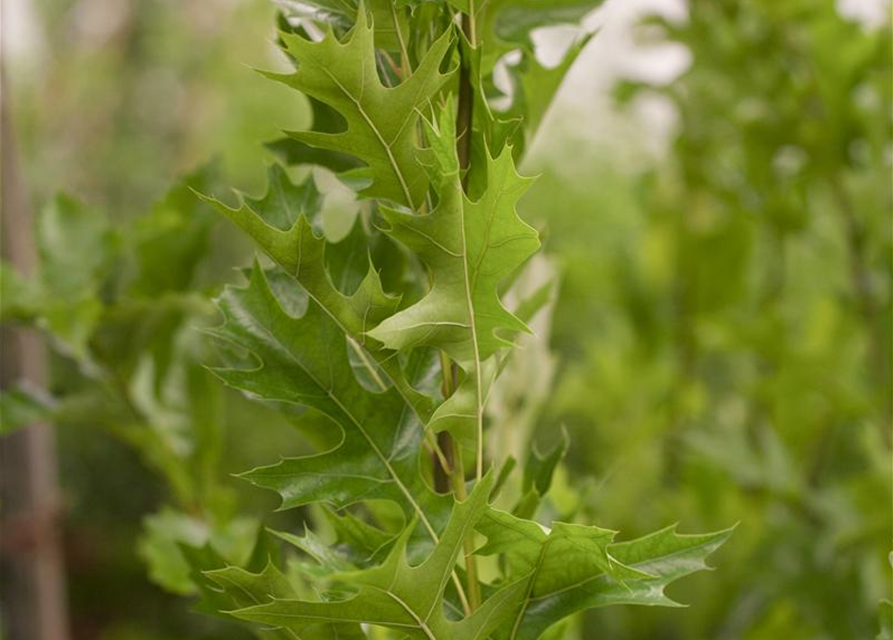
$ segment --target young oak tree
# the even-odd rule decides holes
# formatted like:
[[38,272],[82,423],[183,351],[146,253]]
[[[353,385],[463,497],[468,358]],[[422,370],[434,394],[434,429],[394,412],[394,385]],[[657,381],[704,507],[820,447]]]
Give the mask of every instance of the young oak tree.
[[[663,590],[671,581],[706,567],[705,560],[730,534],[678,535],[672,527],[630,542],[614,542],[615,532],[588,525],[555,522],[547,526],[520,516],[522,504],[497,509],[498,493],[511,470],[497,474],[490,469],[500,452],[485,451],[486,401],[531,310],[506,308],[499,297],[509,279],[540,248],[536,231],[519,218],[514,208],[532,181],[517,174],[516,165],[582,42],[571,48],[557,68],[545,69],[534,56],[532,29],[579,18],[592,6],[585,2],[451,2],[304,3],[284,13],[280,43],[296,71],[265,74],[305,94],[313,107],[313,129],[291,133],[274,146],[293,163],[327,166],[365,202],[347,239],[332,243],[320,231],[320,196],[311,177],[296,185],[276,168],[263,198],[242,197],[235,208],[203,195],[256,241],[275,266],[255,261],[245,286],[227,288],[217,301],[225,322],[211,333],[251,355],[215,372],[224,382],[268,403],[309,407],[308,416],[324,415],[337,433],[329,450],[251,470],[244,478],[281,494],[284,509],[320,503],[341,511],[328,513],[339,544],[326,547],[314,533],[274,532],[309,558],[287,573],[270,561],[250,570],[229,566],[203,573],[206,608],[258,625],[264,635],[305,638],[411,637],[432,640],[534,639],[578,610],[613,604],[674,605]],[[506,69],[512,81],[509,109],[497,114],[489,104],[498,91],[493,72],[508,51],[520,51],[520,62]],[[557,458],[533,456],[524,474],[545,492]],[[395,533],[380,506],[382,500],[399,504],[403,525]]]
[[[349,9],[321,6],[282,34],[282,47],[297,63],[294,74],[267,74],[306,94],[313,104],[316,129],[292,134],[281,146],[298,162],[319,163],[338,172],[370,205],[355,225],[348,243],[330,243],[315,231],[318,195],[311,178],[296,186],[278,171],[266,196],[219,209],[250,234],[277,266],[269,269],[255,262],[246,287],[227,289],[218,302],[226,322],[212,333],[252,353],[254,364],[215,370],[226,383],[270,402],[304,404],[329,418],[341,431],[337,446],[317,455],[289,459],[245,474],[254,483],[280,492],[284,508],[322,502],[340,509],[371,500],[390,500],[401,506],[407,524],[398,535],[351,515],[336,515],[341,546],[324,550],[312,535],[278,534],[318,561],[293,581],[270,563],[259,574],[229,567],[206,573],[208,590],[227,614],[300,636],[363,636],[367,624],[422,638],[534,638],[576,610],[613,603],[672,604],[662,591],[669,581],[703,567],[703,560],[729,533],[680,537],[671,528],[632,543],[613,543],[613,531],[555,522],[550,529],[488,504],[497,487],[483,447],[486,397],[525,322],[502,305],[498,287],[538,249],[537,233],[517,217],[515,205],[530,183],[514,170],[519,155],[578,48],[555,71],[542,68],[533,55],[529,30],[568,17],[568,7],[528,8],[502,3],[479,10],[472,5],[376,3]],[[503,53],[518,48],[523,51],[509,113],[495,115],[488,106],[495,65]],[[385,280],[407,284],[399,297],[384,289]],[[478,547],[475,530],[487,541]]]

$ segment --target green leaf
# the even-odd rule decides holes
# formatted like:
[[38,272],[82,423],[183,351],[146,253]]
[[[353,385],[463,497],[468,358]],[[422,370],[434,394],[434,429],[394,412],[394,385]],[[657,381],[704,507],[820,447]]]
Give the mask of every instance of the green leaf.
[[147,564],[151,580],[168,591],[182,595],[196,594],[198,590],[192,578],[189,561],[182,553],[182,546],[194,547],[211,546],[224,562],[240,564],[247,560],[257,536],[258,522],[250,518],[235,518],[219,523],[214,523],[169,507],[165,507],[143,519],[143,532],[138,541],[138,553]]
[[278,80],[337,110],[347,122],[347,130],[339,133],[325,133],[316,131],[288,132],[293,138],[308,145],[355,156],[367,164],[372,173],[373,184],[360,193],[365,196],[388,199],[415,209],[422,205],[427,189],[427,177],[416,161],[416,129],[419,116],[450,76],[440,72],[439,68],[451,44],[452,35],[448,30],[431,47],[410,78],[393,88],[385,87],[379,78],[375,60],[374,30],[364,11],[359,11],[356,24],[345,41],[340,43],[331,29],[322,42],[313,42],[297,34],[281,34],[288,53],[298,61],[297,71],[293,74],[265,73],[269,77]]
[[[266,147],[280,158],[285,163],[290,165],[313,164],[324,167],[338,174],[360,167],[363,163],[356,157],[346,153],[313,147],[290,137],[286,136],[274,141],[266,143]],[[311,97],[306,96],[311,108],[312,116],[312,130],[317,132],[333,134],[345,131],[346,125],[341,116],[331,107]]]
[[[539,246],[538,234],[517,216],[516,206],[530,183],[514,167],[583,44],[572,48],[557,69],[545,69],[532,57],[532,29],[577,20],[597,3],[574,0],[496,0],[478,5],[478,38],[452,47],[459,20],[449,5],[469,7],[465,1],[343,1],[296,7],[302,22],[281,20],[283,48],[296,64],[294,74],[266,74],[306,94],[314,111],[314,126],[278,148],[294,161],[318,163],[338,171],[340,180],[370,199],[338,243],[320,234],[320,202],[312,181],[294,185],[280,167],[272,168],[267,193],[259,198],[241,197],[235,209],[206,197],[256,241],[280,268],[265,271],[255,263],[246,287],[226,289],[217,302],[225,323],[211,332],[247,356],[250,363],[213,370],[226,383],[264,401],[310,407],[298,420],[313,423],[323,451],[251,470],[244,477],[283,496],[282,508],[318,503],[311,515],[328,518],[334,543],[313,534],[274,533],[292,546],[288,577],[273,566],[217,569],[203,576],[217,585],[210,591],[240,608],[225,614],[263,625],[260,635],[282,632],[305,638],[338,637],[337,624],[362,638],[366,625],[391,629],[387,636],[428,640],[533,640],[547,633],[556,638],[573,613],[592,607],[621,603],[675,605],[662,591],[673,580],[705,567],[704,560],[729,535],[678,536],[672,528],[629,543],[615,543],[613,530],[556,522],[549,528],[487,506],[494,478],[482,474],[484,404],[526,319],[549,298],[547,287],[508,311],[499,295],[512,287],[508,280]],[[478,482],[465,503],[435,494],[428,485],[436,452],[423,440],[439,430],[451,433],[462,448],[452,451],[457,462],[474,442]],[[523,475],[518,513],[533,514],[568,446],[565,439],[545,455],[533,449]],[[496,88],[490,77],[496,58],[510,48],[521,49],[522,65],[515,69],[515,100],[503,122],[490,111],[485,92]],[[458,58],[476,104],[462,128],[471,127],[470,168],[459,170],[455,81],[441,70]],[[479,566],[490,584],[474,584],[473,561],[457,562],[463,549],[474,558],[475,528],[488,538],[478,554],[501,556]],[[432,365],[439,359],[447,372],[455,361],[462,370],[447,383]],[[430,396],[446,398],[435,411]],[[403,300],[384,294],[402,290]]]
[[99,291],[111,261],[114,237],[104,216],[66,195],[59,195],[42,211],[38,221],[36,242],[40,259],[38,273],[40,300],[39,310],[40,322],[54,337],[58,346],[78,358],[87,360],[87,342],[102,313]]
[[337,513],[330,509],[324,509],[323,513],[337,535],[337,542],[358,553],[357,562],[363,563],[376,559],[395,541],[396,535],[378,528],[358,518],[349,512]]
[[272,164],[268,169],[267,192],[260,198],[244,197],[244,205],[269,224],[283,231],[288,231],[293,227],[302,214],[311,219],[318,213],[321,207],[321,196],[311,174],[302,184],[295,184],[289,178],[285,170],[279,164]]
[[507,338],[513,332],[528,330],[526,325],[502,306],[498,293],[498,284],[536,251],[539,245],[536,231],[517,217],[514,206],[532,181],[518,176],[508,147],[496,158],[487,157],[487,189],[479,200],[471,201],[463,192],[455,149],[455,130],[452,105],[443,110],[439,132],[429,125],[430,157],[435,161],[431,171],[438,184],[440,200],[434,211],[425,215],[410,215],[382,207],[381,212],[388,225],[387,233],[414,251],[428,266],[431,276],[431,289],[420,301],[386,319],[367,334],[393,350],[406,350],[425,345],[441,349],[467,371],[467,388],[438,417],[436,428],[454,430],[457,437],[467,441],[469,432],[474,433],[477,445],[476,462],[478,477],[482,470],[483,414],[489,379],[483,363],[500,348],[513,344]]
[[[448,432],[466,449],[470,449],[473,456],[478,420],[478,408],[479,404],[477,378],[474,374],[465,376],[454,393],[440,404],[432,415],[427,426],[433,433]],[[498,373],[498,364],[494,357],[481,364],[480,385],[481,398],[480,406],[485,406],[492,385]]]
[[[393,349],[408,349],[423,345],[441,348],[465,367],[484,361],[500,348],[513,345],[507,337],[513,332],[528,330],[525,324],[503,307],[497,291],[498,284],[536,251],[539,245],[536,231],[517,216],[515,205],[533,180],[517,175],[510,152],[507,148],[496,158],[487,157],[487,190],[479,200],[472,202],[464,195],[459,178],[458,163],[438,149],[454,148],[454,144],[441,142],[435,149],[443,173],[439,204],[430,214],[413,216],[390,209],[382,209],[382,213],[389,226],[386,232],[419,255],[432,272],[431,291],[420,301],[381,322],[369,335]],[[440,140],[452,140],[450,132]]]
[[[205,572],[205,576],[221,590],[221,596],[229,601],[225,604],[229,610],[245,608],[283,599],[293,598],[298,595],[289,580],[273,563],[269,561],[261,573],[253,573],[241,568],[232,566]],[[356,623],[340,624],[309,622],[302,625],[292,625],[287,628],[266,629],[262,631],[262,638],[281,638],[285,640],[328,640],[332,638],[347,640],[358,640],[367,638]]]
[[[349,338],[348,344],[356,358],[383,391],[393,384],[422,420],[427,420],[432,411],[431,400],[414,389],[406,379],[393,353],[381,351],[365,337],[367,330],[394,312],[400,300],[384,294],[378,274],[366,258],[366,274],[351,295],[346,295],[332,282],[332,272],[344,274],[347,268],[346,263],[355,261],[356,250],[345,251],[340,248],[343,242],[353,245],[357,234],[352,233],[340,243],[328,243],[325,238],[314,233],[312,219],[307,216],[319,210],[316,201],[308,196],[310,182],[300,186],[292,185],[284,174],[271,175],[267,194],[261,199],[243,198],[239,206],[233,209],[213,198],[201,196],[254,238],[258,245],[293,278],[297,280],[315,302],[321,307]],[[273,191],[281,192],[283,202],[278,211],[260,204],[270,200]],[[333,252],[339,263],[334,265],[328,258]]]
[[513,103],[503,118],[519,118],[523,120],[524,147],[531,145],[542,122],[553,102],[568,72],[592,36],[586,35],[572,44],[558,65],[548,68],[540,64],[532,50],[523,52],[521,63],[516,67],[510,67],[509,71],[514,83]]
[[[289,532],[270,530],[271,534],[283,540],[313,559],[323,571],[320,575],[330,575],[335,572],[341,572],[348,571],[354,568],[349,562],[332,548],[328,546],[309,529],[307,529],[304,536],[298,536]],[[313,573],[312,569],[307,571]]]
[[219,211],[254,238],[264,251],[290,275],[299,281],[312,297],[329,312],[347,334],[361,339],[367,328],[394,312],[399,300],[386,295],[383,291],[376,271],[369,266],[366,276],[353,294],[347,297],[333,285],[327,269],[326,260],[327,243],[324,237],[314,234],[311,216],[319,211],[318,193],[310,177],[303,185],[293,185],[282,170],[273,166],[267,192],[262,198],[243,198],[238,208],[230,208],[218,200],[207,196],[199,196],[217,207]]
[[41,293],[38,286],[20,275],[11,265],[4,261],[0,261],[0,290],[2,294],[0,298],[0,321],[30,321],[38,311],[41,303]]
[[208,253],[210,236],[216,217],[208,205],[196,199],[193,190],[210,191],[217,182],[219,171],[215,164],[209,164],[178,180],[152,208],[150,212],[135,219],[128,233],[122,235],[136,261],[136,271],[132,280],[128,285],[128,293],[134,296],[157,297],[164,293],[188,291],[195,281],[199,266]]
[[[478,37],[483,49],[483,74],[489,75],[497,61],[506,52],[520,47],[529,51],[533,51],[532,32],[541,28],[559,25],[578,24],[584,16],[602,4],[603,0],[490,0],[475,3],[478,28]],[[469,0],[448,0],[451,5],[467,13],[469,9]]]
[[566,431],[562,426],[561,431],[561,439],[551,450],[544,454],[540,453],[535,443],[532,444],[524,469],[521,488],[523,493],[521,498],[512,513],[520,518],[532,518],[551,485],[555,469],[564,457],[569,445],[569,439]]
[[228,287],[217,301],[226,323],[210,332],[245,349],[258,359],[257,369],[216,368],[212,370],[226,383],[263,399],[308,405],[327,415],[344,434],[340,446],[317,455],[286,459],[275,465],[255,469],[244,476],[253,483],[280,492],[284,509],[322,500],[339,508],[366,499],[390,499],[401,505],[409,517],[417,516],[435,540],[435,527],[429,519],[443,500],[430,491],[418,471],[417,457],[423,428],[398,392],[393,388],[377,393],[365,389],[354,376],[348,356],[349,343],[344,331],[311,299],[302,317],[291,317],[274,294],[262,269],[256,263],[247,288]]
[[290,627],[309,621],[352,621],[395,629],[413,638],[428,640],[483,640],[506,621],[523,594],[523,582],[511,584],[496,592],[472,614],[459,621],[447,620],[443,610],[443,595],[466,538],[487,509],[487,500],[492,484],[492,475],[480,481],[466,501],[455,505],[452,514],[440,540],[428,557],[418,566],[410,566],[406,558],[406,546],[412,527],[407,529],[383,564],[372,569],[343,575],[344,580],[357,588],[356,594],[345,600],[330,602],[314,602],[299,600],[282,600],[233,612],[237,617],[262,623]]
[[240,567],[230,566],[220,569],[206,571],[205,576],[218,585],[224,594],[228,596],[234,608],[241,608],[277,599],[282,599],[296,596],[295,591],[288,579],[272,562],[268,562],[263,571],[259,573],[253,573]]
[[569,446],[569,438],[566,430],[562,427],[560,441],[550,450],[543,455],[534,443],[532,447],[524,468],[522,487],[523,491],[536,490],[540,496],[544,496],[548,491],[551,485],[553,475],[556,467],[565,456]]
[[589,608],[617,604],[679,606],[662,592],[670,582],[696,571],[707,569],[704,559],[731,536],[730,530],[704,535],[680,535],[671,527],[629,542],[613,543],[615,532],[590,526],[555,522],[550,531],[529,520],[524,520],[495,509],[490,509],[476,526],[487,538],[487,543],[477,552],[482,555],[504,554],[508,568],[508,576],[529,576],[527,597],[516,611],[513,626],[497,637],[515,640],[534,640],[549,627],[572,614]]
[[[180,551],[190,570],[190,579],[197,586],[201,599],[195,609],[201,612],[245,625],[246,623],[231,616],[228,612],[238,608],[272,601],[276,598],[297,597],[299,585],[297,579],[283,574],[273,560],[278,556],[270,545],[269,536],[261,532],[256,541],[255,547],[247,564],[234,564],[226,559],[209,544],[199,547],[181,543]],[[299,633],[293,630],[277,628],[251,629],[262,640],[329,640],[333,638],[343,638],[347,640],[360,640],[366,637],[356,624],[336,625],[326,623],[301,626]]]
[[602,4],[602,0],[492,0],[484,10],[485,33],[491,33],[501,40],[516,44],[529,43],[530,33],[535,29],[562,24],[576,24],[587,14]]
[[24,386],[16,386],[0,390],[0,435],[5,435],[19,428],[47,420],[52,418],[54,410],[55,401],[40,390],[34,390]]
[[58,195],[40,214],[37,229],[37,244],[40,257],[39,276],[44,290],[48,295],[61,296],[67,301],[94,294],[103,269],[108,266],[112,244],[111,231],[105,217],[67,195]]

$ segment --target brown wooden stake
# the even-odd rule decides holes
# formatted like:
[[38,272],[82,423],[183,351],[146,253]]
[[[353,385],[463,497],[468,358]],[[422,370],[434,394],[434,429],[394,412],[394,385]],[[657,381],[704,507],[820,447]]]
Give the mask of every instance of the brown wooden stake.
[[[4,630],[1,635],[8,640],[69,640],[69,631],[64,562],[59,528],[60,498],[57,475],[54,433],[48,424],[34,424],[0,440],[0,579]],[[12,131],[4,75],[0,69],[0,147],[2,151],[2,172],[0,176],[0,231],[3,257],[20,272],[30,274],[36,262],[31,216],[26,191],[19,172],[17,151]],[[34,331],[6,328],[0,334],[0,386],[4,387],[22,380],[41,387],[46,377],[45,351],[39,337]]]

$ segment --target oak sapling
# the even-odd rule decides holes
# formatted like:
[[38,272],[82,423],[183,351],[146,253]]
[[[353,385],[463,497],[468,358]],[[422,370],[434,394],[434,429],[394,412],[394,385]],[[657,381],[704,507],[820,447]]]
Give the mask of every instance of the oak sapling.
[[[487,400],[537,304],[508,308],[500,293],[540,246],[537,231],[518,216],[516,205],[532,182],[516,170],[548,104],[586,39],[571,47],[558,67],[547,69],[537,61],[530,33],[536,28],[580,19],[594,2],[453,2],[310,3],[284,10],[278,42],[295,67],[293,73],[264,73],[306,95],[313,109],[314,125],[273,145],[292,163],[322,166],[355,191],[361,205],[347,238],[334,242],[323,233],[325,210],[312,173],[296,183],[280,167],[271,168],[269,192],[231,207],[208,195],[201,196],[252,237],[269,261],[255,261],[244,285],[228,287],[216,301],[225,321],[210,333],[252,355],[253,363],[213,368],[220,379],[264,402],[307,407],[314,424],[325,415],[335,444],[318,454],[284,460],[244,473],[245,480],[280,493],[284,509],[316,504],[336,542],[326,545],[313,533],[270,532],[291,545],[302,559],[293,572],[270,562],[250,570],[195,561],[207,607],[251,624],[264,637],[319,638],[409,637],[433,640],[534,639],[575,612],[610,604],[675,605],[664,593],[665,585],[699,569],[730,532],[681,536],[672,527],[630,542],[615,542],[613,531],[576,523],[539,523],[535,518],[562,455],[532,455],[521,479],[492,470],[505,464],[501,451],[487,451]],[[506,68],[514,84],[507,111],[497,113],[490,107],[495,67],[506,52],[519,50],[522,62]],[[382,501],[397,505],[400,518],[381,506]]]

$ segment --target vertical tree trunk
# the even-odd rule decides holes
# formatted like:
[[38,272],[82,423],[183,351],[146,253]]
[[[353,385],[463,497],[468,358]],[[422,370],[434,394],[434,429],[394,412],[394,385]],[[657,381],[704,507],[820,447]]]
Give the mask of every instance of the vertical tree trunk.
[[[0,504],[3,509],[0,532],[0,573],[2,605],[3,637],[9,640],[69,640],[68,618],[63,556],[58,521],[60,506],[54,435],[49,425],[36,424],[0,440]],[[21,272],[30,273],[35,265],[35,249],[27,195],[19,173],[16,145],[10,125],[8,98],[0,70],[0,147],[2,151],[2,173],[0,177],[0,222],[2,229],[2,256]],[[45,376],[45,353],[37,333],[8,328],[0,336],[0,387],[22,379],[42,386]]]

